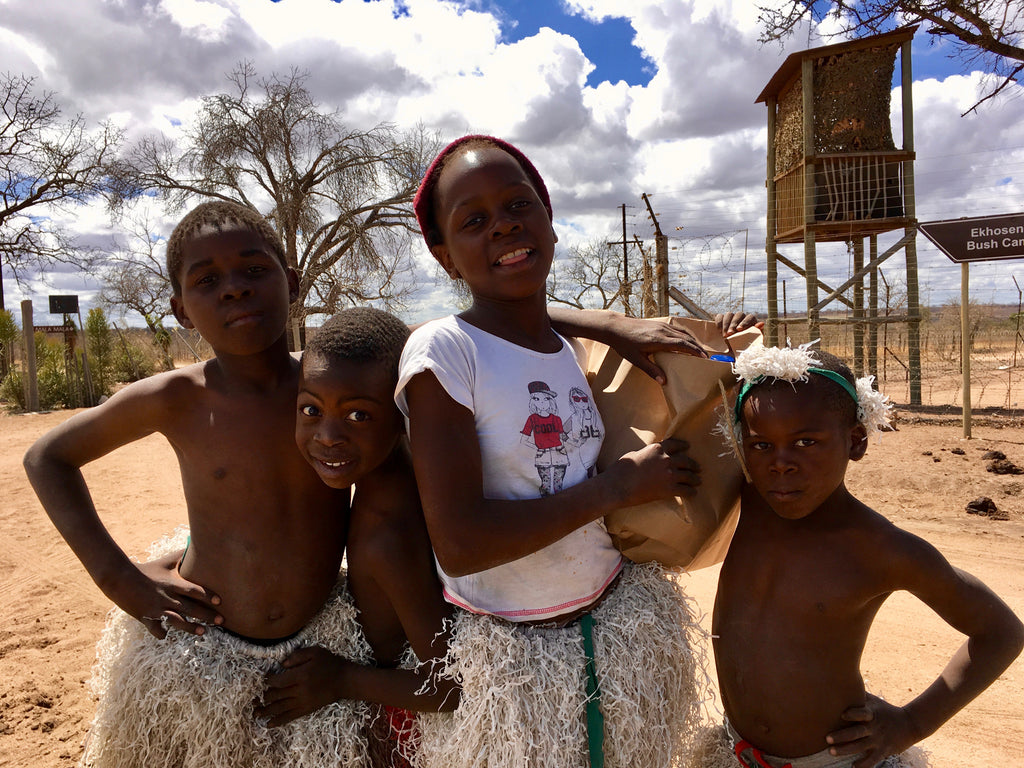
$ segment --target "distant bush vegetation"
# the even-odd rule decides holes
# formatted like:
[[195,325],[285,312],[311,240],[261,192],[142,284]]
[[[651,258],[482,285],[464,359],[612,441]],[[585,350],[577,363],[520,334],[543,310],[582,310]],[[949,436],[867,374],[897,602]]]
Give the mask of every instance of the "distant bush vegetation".
[[[56,336],[42,332],[34,333],[39,409],[45,410],[82,407],[95,404],[103,397],[112,394],[118,384],[139,380],[151,375],[158,370],[162,355],[149,338],[153,334],[135,329],[125,331],[111,327],[102,308],[90,309],[85,322],[85,335],[88,365],[88,377],[80,344],[73,350]],[[25,410],[27,405],[22,361],[25,357],[21,332],[10,310],[0,310],[0,402],[9,409]]]

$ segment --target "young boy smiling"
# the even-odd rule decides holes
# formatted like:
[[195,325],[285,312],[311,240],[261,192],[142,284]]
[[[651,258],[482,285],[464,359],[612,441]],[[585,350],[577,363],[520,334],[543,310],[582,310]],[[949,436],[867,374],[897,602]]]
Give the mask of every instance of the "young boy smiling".
[[[740,765],[809,767],[901,765],[901,753],[930,734],[992,683],[1019,653],[1024,643],[1024,628],[1007,606],[980,581],[950,565],[930,544],[897,527],[855,498],[844,485],[847,465],[864,457],[869,435],[887,423],[887,406],[868,378],[857,380],[837,357],[805,348],[755,349],[741,353],[734,366],[742,384],[735,411],[741,430],[742,455],[751,480],[743,491],[740,519],[721,571],[713,616],[714,647],[729,738]],[[967,638],[935,682],[906,705],[896,706],[866,692],[858,665],[874,617],[888,596],[899,589],[911,592]]]
[[[460,698],[453,683],[433,677],[434,661],[447,651],[444,623],[452,611],[442,598],[411,464],[402,417],[393,400],[401,351],[410,331],[397,317],[369,307],[345,309],[324,323],[303,353],[295,433],[298,449],[326,485],[338,489],[354,488],[347,548],[348,584],[358,612],[362,631],[373,652],[373,666],[353,663],[316,647],[297,650],[283,662],[284,670],[270,676],[260,713],[276,725],[304,715],[338,699],[364,699],[383,707],[370,747],[376,765],[401,765],[415,726],[411,711],[453,710]],[[416,659],[428,663],[412,670]]]

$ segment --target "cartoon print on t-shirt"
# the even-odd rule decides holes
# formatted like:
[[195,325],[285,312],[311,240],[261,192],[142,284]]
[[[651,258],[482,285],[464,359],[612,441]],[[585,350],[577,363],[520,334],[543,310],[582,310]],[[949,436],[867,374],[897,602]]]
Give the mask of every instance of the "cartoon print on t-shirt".
[[536,449],[535,464],[540,482],[539,489],[542,496],[553,495],[561,490],[569,461],[568,455],[563,444],[564,429],[563,424],[557,413],[556,394],[542,381],[533,381],[528,384],[530,414],[522,431],[524,442],[531,442]]
[[[602,431],[589,393],[578,387],[571,387],[570,392],[570,402],[572,413],[565,422],[566,442],[575,447],[582,458],[584,444],[589,440],[597,440],[599,447],[602,436]],[[591,464],[587,469],[588,478],[596,473],[596,468]]]

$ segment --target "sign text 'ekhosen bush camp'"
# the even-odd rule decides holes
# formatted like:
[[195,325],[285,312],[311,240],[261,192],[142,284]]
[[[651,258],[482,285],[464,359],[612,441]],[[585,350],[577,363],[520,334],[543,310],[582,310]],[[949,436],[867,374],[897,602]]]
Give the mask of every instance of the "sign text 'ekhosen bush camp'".
[[919,222],[918,227],[935,245],[953,261],[959,263],[964,262],[1008,259],[1024,257],[1024,213],[995,216],[977,217],[930,222]]

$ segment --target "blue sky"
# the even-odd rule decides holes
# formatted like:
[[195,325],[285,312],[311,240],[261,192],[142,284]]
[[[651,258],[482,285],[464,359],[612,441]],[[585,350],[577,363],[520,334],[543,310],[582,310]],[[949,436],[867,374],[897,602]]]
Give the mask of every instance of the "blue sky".
[[[827,29],[803,30],[783,45],[758,43],[757,9],[749,0],[293,0],[78,0],[0,0],[0,63],[5,71],[24,72],[58,95],[69,114],[81,112],[91,124],[112,119],[134,140],[146,134],[176,138],[187,128],[200,97],[226,89],[225,74],[247,59],[262,74],[304,69],[312,95],[356,128],[387,121],[402,129],[421,124],[447,140],[472,131],[501,135],[522,147],[541,170],[551,190],[561,247],[621,238],[621,205],[626,204],[628,233],[650,243],[654,232],[640,195],[647,192],[671,241],[670,268],[674,285],[744,299],[745,307],[763,311],[766,288],[764,266],[766,113],[754,99],[788,55],[810,45],[825,45]],[[984,86],[981,73],[966,72],[921,30],[914,41],[914,109],[918,217],[923,220],[1015,212],[1024,200],[1024,88],[963,117]],[[26,296],[43,301],[48,293],[80,293],[86,309],[96,300],[96,278],[67,268],[54,268],[16,288],[4,267],[8,306]],[[927,303],[959,300],[959,271],[923,238],[918,243]],[[100,205],[66,214],[65,221],[88,245],[110,251],[126,241],[124,231]],[[452,303],[447,284],[434,282],[430,256],[416,243],[418,297],[404,309],[411,320],[437,315]],[[972,288],[980,301],[1017,301],[1011,276],[1024,277],[1017,261],[972,266]],[[842,244],[818,249],[822,279],[838,284],[849,274],[849,255]],[[178,214],[154,208],[150,213],[160,229],[169,232]],[[900,94],[893,92],[892,122],[898,134]]]
[[[574,37],[594,67],[585,83],[592,88],[604,80],[613,83],[621,80],[630,85],[647,85],[658,67],[634,44],[635,32],[627,18],[608,16],[598,20],[577,12],[572,12],[563,2],[545,2],[538,0],[502,0],[498,2],[485,2],[484,6],[492,9],[499,20],[504,38],[513,42],[532,36],[543,26]],[[915,75],[920,78],[931,77],[940,79],[961,73],[963,65],[948,55],[949,44],[936,43],[932,36],[921,33],[915,38],[913,53]],[[899,69],[894,73],[894,86],[899,84]]]
[[[498,2],[485,2],[484,7],[492,8],[500,22],[504,38],[513,42],[532,36],[543,26],[574,37],[594,67],[585,84],[592,87],[603,81],[615,83],[621,80],[630,85],[647,85],[656,71],[656,63],[647,58],[634,43],[635,31],[626,18],[607,16],[600,20],[572,11],[562,2],[544,2],[537,0],[502,0]],[[931,77],[940,79],[961,73],[964,65],[949,56],[949,45],[936,41],[932,36],[921,33],[915,38],[913,52],[915,76],[920,78]],[[894,72],[894,85],[899,85],[899,71]]]
[[633,43],[635,32],[627,19],[619,17],[606,17],[599,22],[578,13],[569,13],[564,5],[558,2],[544,2],[536,0],[504,0],[486,4],[493,8],[501,23],[503,36],[512,43],[535,35],[541,27],[547,27],[575,38],[583,52],[594,66],[585,83],[592,88],[604,80],[613,83],[624,81],[629,85],[647,85],[657,68]]

